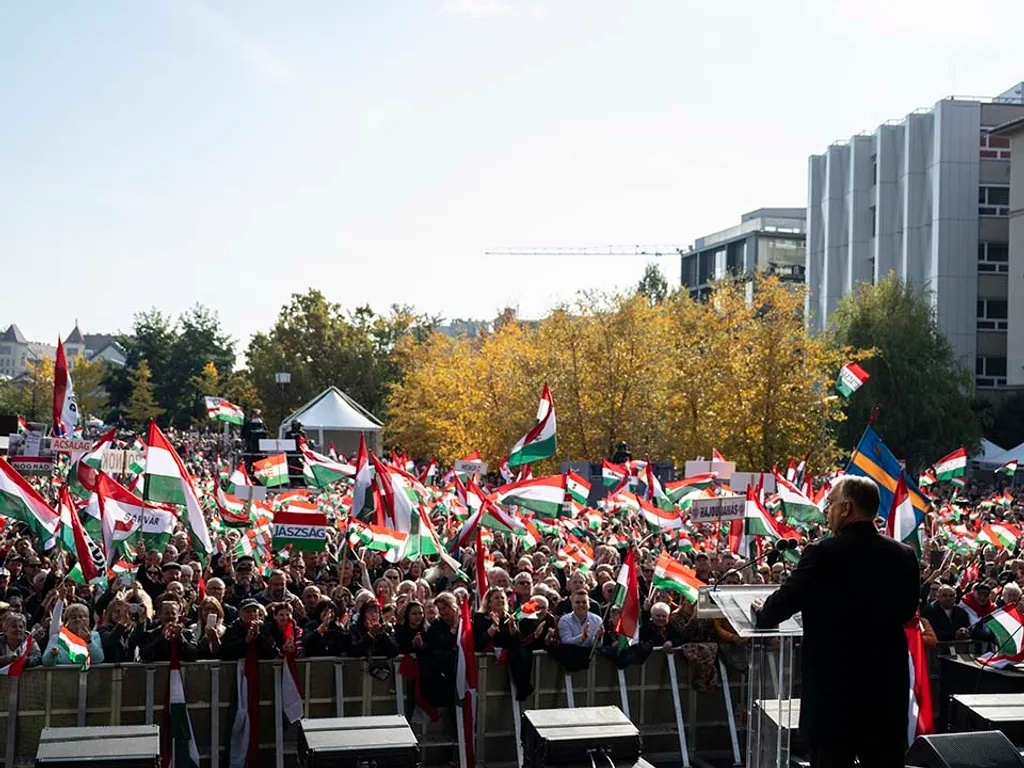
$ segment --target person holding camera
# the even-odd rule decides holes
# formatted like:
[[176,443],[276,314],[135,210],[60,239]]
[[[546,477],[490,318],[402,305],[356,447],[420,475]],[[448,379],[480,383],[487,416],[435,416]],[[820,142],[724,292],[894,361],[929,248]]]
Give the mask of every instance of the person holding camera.
[[125,594],[118,592],[106,605],[103,616],[103,623],[99,630],[99,634],[106,663],[129,663],[135,661],[139,641],[143,633],[145,621],[144,607],[139,603],[129,603]]
[[207,595],[198,606],[198,620],[185,630],[189,637],[196,645],[199,659],[220,659],[221,638],[225,631],[223,608],[219,601],[216,597]]
[[153,627],[144,632],[139,644],[140,660],[147,663],[171,661],[171,643],[180,643],[179,650],[181,661],[194,661],[198,654],[195,642],[184,631],[185,626],[182,617],[182,606],[180,600],[171,594],[166,593],[157,600],[157,618]]

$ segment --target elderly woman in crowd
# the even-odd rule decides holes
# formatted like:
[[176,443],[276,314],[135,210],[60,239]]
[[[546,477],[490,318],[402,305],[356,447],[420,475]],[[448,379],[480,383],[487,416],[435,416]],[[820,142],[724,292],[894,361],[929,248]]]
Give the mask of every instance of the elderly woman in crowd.
[[[98,632],[90,630],[90,614],[88,608],[84,605],[76,603],[65,608],[63,617],[64,627],[73,635],[87,645],[90,664],[102,664],[105,659],[102,643]],[[41,659],[44,666],[79,664],[70,657],[67,649],[64,644],[59,641],[60,633],[54,633],[51,637]]]
[[139,619],[142,615],[141,606],[129,604],[126,593],[120,591],[109,601],[104,612],[103,621],[99,634],[103,648],[106,663],[125,663],[135,661],[142,624]]
[[27,630],[25,617],[18,613],[8,612],[0,622],[0,631],[4,632],[0,640],[0,668],[14,662],[28,651],[27,655],[26,666],[37,666],[41,660],[41,655],[38,645]]

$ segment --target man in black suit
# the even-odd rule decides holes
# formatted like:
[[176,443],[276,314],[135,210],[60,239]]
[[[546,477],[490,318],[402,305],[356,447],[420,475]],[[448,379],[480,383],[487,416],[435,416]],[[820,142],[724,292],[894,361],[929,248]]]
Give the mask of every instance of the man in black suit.
[[971,623],[970,617],[964,608],[956,604],[956,591],[951,585],[941,585],[938,591],[936,600],[924,607],[921,611],[921,616],[930,622],[939,642],[949,643],[958,640],[968,640],[970,636],[969,630]]
[[807,546],[787,582],[766,600],[757,615],[757,627],[770,628],[801,611],[803,624],[802,665],[802,694],[799,729],[811,748],[811,764],[817,768],[852,767],[857,756],[861,765],[876,768],[903,767],[908,723],[909,663],[904,626],[917,612],[919,592],[919,568],[913,549],[878,533],[874,523],[880,501],[878,489],[871,479],[845,475],[831,489],[825,511],[832,537]]

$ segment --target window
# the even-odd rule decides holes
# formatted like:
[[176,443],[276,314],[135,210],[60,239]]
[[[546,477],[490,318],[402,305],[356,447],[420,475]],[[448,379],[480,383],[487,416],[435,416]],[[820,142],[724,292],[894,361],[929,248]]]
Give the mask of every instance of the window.
[[877,211],[876,206],[870,206],[871,222],[871,236],[874,237],[877,235]]
[[877,154],[873,154],[871,157],[872,167],[872,185],[877,185]]
[[977,304],[977,330],[1007,331],[1008,303],[1007,299],[978,299]]
[[1007,359],[1003,357],[984,357],[978,356],[976,360],[976,386],[980,388],[1006,386]]
[[980,139],[980,147],[979,156],[983,159],[990,159],[1007,160],[1011,159],[1010,140],[1006,137],[991,136],[986,132],[981,134]]
[[0,345],[0,356],[4,356],[9,357],[11,354],[11,345]]
[[978,247],[978,272],[1000,273],[1004,274],[1008,273],[1008,244],[1004,243],[991,243],[979,242]]
[[981,185],[979,189],[978,199],[979,203],[979,216],[1007,216],[1009,207],[1009,185]]

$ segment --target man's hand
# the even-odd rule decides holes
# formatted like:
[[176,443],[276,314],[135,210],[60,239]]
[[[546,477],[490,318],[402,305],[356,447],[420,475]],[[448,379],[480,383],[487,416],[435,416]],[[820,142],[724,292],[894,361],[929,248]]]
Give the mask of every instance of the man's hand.
[[412,646],[417,649],[422,648],[423,642],[422,635],[416,634],[412,640]]
[[585,624],[581,637],[581,642],[585,642],[588,640],[590,631],[589,626],[589,622]]

